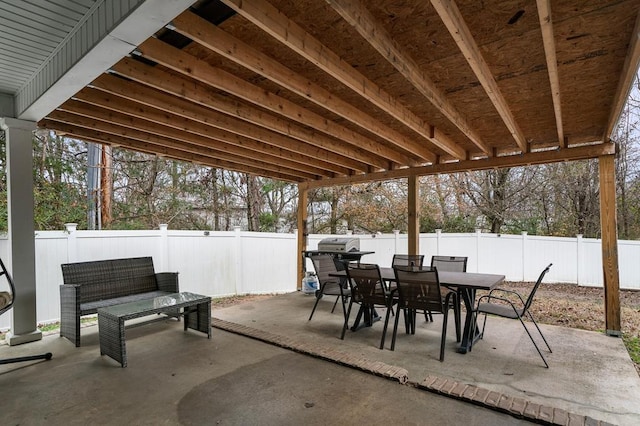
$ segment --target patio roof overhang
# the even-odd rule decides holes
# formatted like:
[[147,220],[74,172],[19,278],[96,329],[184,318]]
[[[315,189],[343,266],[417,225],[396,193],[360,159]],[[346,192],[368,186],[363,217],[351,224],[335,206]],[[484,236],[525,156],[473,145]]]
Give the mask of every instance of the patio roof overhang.
[[[608,180],[615,149],[610,137],[628,95],[640,58],[640,3],[634,0],[607,1],[491,0],[454,0],[361,2],[355,0],[295,1],[277,0],[149,1],[127,2],[129,9],[116,0],[88,1],[44,2],[46,9],[0,4],[5,13],[0,31],[0,69],[4,73],[0,80],[0,112],[14,111],[14,117],[37,122],[39,126],[76,138],[300,184],[302,202],[312,187],[406,177],[415,192],[419,175],[594,158],[601,158],[602,197],[603,235],[603,268],[617,287],[617,255],[611,256],[615,243],[615,186]],[[411,250],[417,250],[417,223],[410,223]],[[410,217],[417,219],[414,194],[409,201]],[[307,216],[303,210],[298,218],[302,227]]]
[[164,14],[180,13],[174,18],[140,21],[135,15],[153,2],[143,2],[127,19],[131,29],[145,21],[147,34],[154,24],[160,25],[148,39],[141,30],[135,34],[117,27],[83,57],[96,65],[65,90],[45,91],[28,106],[26,91],[18,93],[18,117],[38,121],[40,126],[83,139],[287,181],[324,185],[379,176],[439,173],[489,167],[535,163],[536,153],[545,151],[545,161],[563,161],[612,153],[609,138],[623,106],[638,65],[638,3],[632,0],[612,2],[548,1],[385,1],[372,4],[346,0],[306,1],[225,0],[196,2],[191,9],[178,13],[188,1]]

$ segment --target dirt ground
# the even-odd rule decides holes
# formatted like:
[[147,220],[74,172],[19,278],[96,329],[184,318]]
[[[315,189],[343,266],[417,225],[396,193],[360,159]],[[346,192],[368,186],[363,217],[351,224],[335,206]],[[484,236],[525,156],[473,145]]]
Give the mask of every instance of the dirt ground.
[[[536,294],[531,310],[536,320],[543,323],[595,331],[605,331],[604,301],[604,289],[579,286],[571,284],[542,284]],[[640,291],[632,290],[621,290],[620,295],[622,332],[626,335],[640,337]],[[528,294],[533,283],[516,283],[508,282],[505,287],[515,290],[524,295]]]

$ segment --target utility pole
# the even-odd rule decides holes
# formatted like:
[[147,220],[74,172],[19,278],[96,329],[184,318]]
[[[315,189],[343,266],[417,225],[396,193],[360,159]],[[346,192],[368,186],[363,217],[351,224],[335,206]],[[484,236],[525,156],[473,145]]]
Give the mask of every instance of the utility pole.
[[99,199],[98,195],[100,182],[100,162],[101,150],[99,145],[94,143],[88,143],[87,170],[87,202],[88,206],[87,219],[87,229],[91,230],[100,229],[99,217],[98,212]]

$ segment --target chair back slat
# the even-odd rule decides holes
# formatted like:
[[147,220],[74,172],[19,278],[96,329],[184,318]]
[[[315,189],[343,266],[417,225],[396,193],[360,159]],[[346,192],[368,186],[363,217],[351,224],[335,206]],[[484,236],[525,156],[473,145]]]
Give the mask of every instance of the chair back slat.
[[525,303],[523,312],[527,311],[531,305],[535,296],[537,290],[540,285],[541,284],[544,277],[549,271],[551,266],[553,266],[551,262],[541,273],[536,282]]
[[420,268],[401,266],[394,267],[396,278],[396,283],[399,294],[400,307],[405,308],[435,312],[444,312],[446,309],[443,304],[442,295],[437,269],[426,267]]
[[434,267],[441,271],[456,272],[466,272],[467,268],[467,262],[468,258],[461,256],[439,256],[432,256],[431,261],[431,267]]
[[424,255],[399,254],[394,254],[392,261],[392,267],[397,266],[423,266],[424,259]]
[[338,279],[335,277],[331,277],[329,274],[337,272],[337,269],[332,255],[328,254],[315,254],[310,257],[314,266],[319,283],[322,284],[326,282],[338,282]]
[[347,273],[348,279],[352,292],[352,297],[356,301],[369,305],[386,305],[387,301],[387,293],[378,265],[374,264],[351,263],[347,265]]

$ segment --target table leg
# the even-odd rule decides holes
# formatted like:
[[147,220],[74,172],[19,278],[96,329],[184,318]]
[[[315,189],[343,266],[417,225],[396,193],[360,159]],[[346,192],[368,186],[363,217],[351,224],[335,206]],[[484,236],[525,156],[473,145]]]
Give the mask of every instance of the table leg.
[[98,313],[98,320],[100,347],[100,354],[108,356],[120,363],[123,368],[127,366],[125,331],[124,319],[117,318]]
[[[467,288],[461,288],[462,298],[466,308],[465,323],[463,331],[462,340],[460,346],[457,350],[458,353],[465,354],[471,350],[472,343],[479,338],[478,328],[473,325],[475,320],[473,313],[476,292],[475,289]],[[472,329],[475,331],[473,336],[470,335]]]
[[184,328],[185,332],[189,328],[205,333],[211,339],[211,302],[209,301],[204,303],[200,303],[194,306],[185,307],[184,312]]
[[[381,320],[380,316],[374,308],[361,304],[355,320],[354,324],[351,328],[351,331],[356,331],[364,327],[372,327],[373,323]],[[364,320],[361,325],[361,320],[364,315]]]

